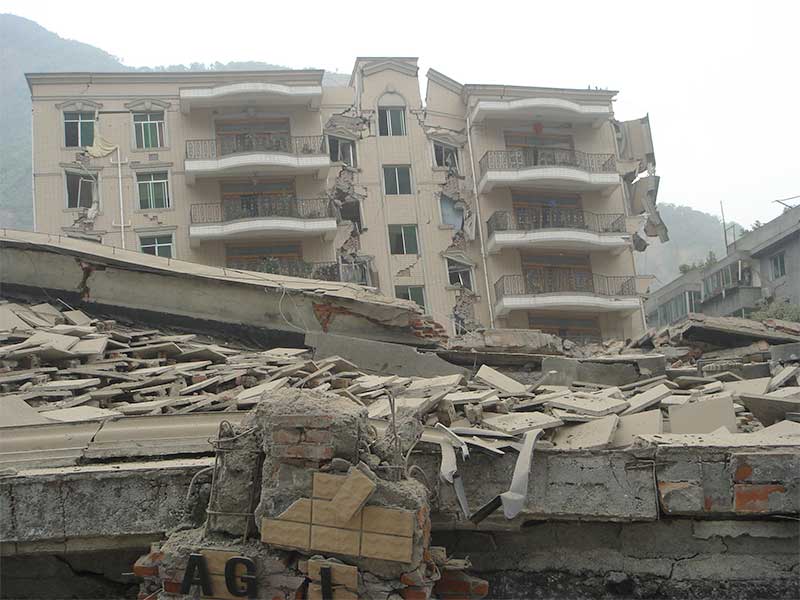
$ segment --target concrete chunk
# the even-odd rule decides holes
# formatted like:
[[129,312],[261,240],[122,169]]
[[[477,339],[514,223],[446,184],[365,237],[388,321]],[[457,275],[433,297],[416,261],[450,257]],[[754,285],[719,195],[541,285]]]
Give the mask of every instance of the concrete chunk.
[[560,449],[577,449],[600,448],[607,446],[611,443],[620,420],[617,415],[609,415],[583,424],[559,428],[552,439],[554,446]]
[[630,415],[625,415],[621,416],[620,421],[611,443],[611,448],[625,447],[631,445],[635,440],[636,436],[643,434],[659,434],[663,433],[663,421],[660,408]]
[[725,382],[725,389],[734,393],[734,395],[739,395],[744,393],[759,394],[766,394],[769,389],[770,377],[766,377],[762,378],[759,378],[733,382]]
[[789,381],[800,373],[800,365],[788,365],[784,367],[770,380],[768,388],[771,392]]
[[670,428],[671,433],[709,433],[721,427],[725,427],[732,432],[737,432],[737,427],[735,413],[732,402],[730,398],[715,398],[686,404],[682,406],[674,406],[669,408]]
[[484,424],[505,433],[514,435],[535,429],[543,429],[556,427],[564,424],[561,420],[544,413],[536,412],[524,413],[501,414],[485,416],[483,420]]
[[664,384],[660,384],[654,387],[634,396],[629,399],[630,406],[622,414],[623,416],[638,413],[657,405],[665,398],[672,394],[672,390]]
[[476,374],[475,379],[498,389],[509,394],[522,394],[527,392],[527,386],[524,385],[486,365],[482,365]]
[[80,326],[90,325],[92,320],[84,313],[79,310],[74,310],[70,311],[65,311],[61,313],[68,323],[73,325]]
[[630,405],[627,401],[614,398],[597,395],[598,396],[565,396],[547,401],[547,406],[571,411],[580,414],[584,414],[592,416],[603,416],[624,411]]

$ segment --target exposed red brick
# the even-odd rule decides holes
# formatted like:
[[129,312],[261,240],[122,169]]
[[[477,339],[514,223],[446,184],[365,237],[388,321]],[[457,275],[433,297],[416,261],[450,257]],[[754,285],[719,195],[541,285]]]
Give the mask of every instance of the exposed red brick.
[[299,443],[301,439],[301,430],[296,428],[279,428],[273,429],[272,436],[273,443],[286,445]]
[[163,587],[165,592],[173,594],[180,594],[181,583],[180,581],[162,580]]
[[331,431],[322,429],[307,429],[304,433],[304,438],[306,442],[322,444],[330,444],[333,440],[333,434]]
[[333,416],[329,415],[304,415],[299,414],[295,415],[281,415],[274,417],[274,426],[284,428],[298,428],[325,429],[330,427],[333,423]]
[[302,459],[315,461],[324,460],[329,460],[333,458],[333,446],[323,446],[311,444],[298,444],[296,445],[278,445],[274,446],[274,451],[277,456],[292,459]]
[[401,590],[400,593],[404,600],[428,600],[430,597],[430,592],[427,587],[410,586]]
[[484,580],[459,570],[443,570],[439,581],[435,584],[434,591],[439,598],[450,600],[462,599],[477,600],[486,596],[489,591],[488,582]]
[[738,483],[739,482],[747,481],[752,475],[753,471],[752,467],[746,463],[741,463],[738,467],[735,472],[734,477],[734,481]]
[[764,513],[769,511],[769,499],[771,494],[781,493],[785,493],[785,486],[778,484],[736,484],[734,487],[734,508],[735,512],[753,513]]

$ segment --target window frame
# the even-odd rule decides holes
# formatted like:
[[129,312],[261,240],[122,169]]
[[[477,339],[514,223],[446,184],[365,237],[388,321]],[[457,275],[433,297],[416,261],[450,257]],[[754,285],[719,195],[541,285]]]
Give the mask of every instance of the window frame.
[[[384,196],[408,196],[413,195],[414,188],[411,167],[411,165],[382,165],[383,188]],[[408,173],[408,193],[401,193],[399,171],[399,169],[406,169]],[[394,179],[396,186],[396,192],[390,192],[388,189],[389,180],[387,176],[387,170],[393,170],[395,171]]]
[[[95,132],[95,124],[97,120],[97,115],[96,111],[66,110],[62,112],[63,118],[64,148],[86,148],[93,144]],[[77,123],[77,139],[78,143],[75,145],[69,145],[67,142],[67,123]],[[81,123],[92,123],[92,144],[84,144]],[[77,120],[67,119],[67,114],[74,114],[78,115]],[[85,115],[91,115],[91,119],[81,119]]]
[[[357,167],[356,141],[348,138],[332,135],[328,135],[328,144],[330,159],[333,162],[339,162],[353,168]],[[342,143],[350,146],[350,161],[349,163],[341,158],[342,154],[341,151]],[[333,158],[333,142],[335,142],[338,151],[337,153],[338,159]]]
[[[168,148],[167,135],[167,120],[166,118],[167,112],[165,108],[160,110],[131,110],[132,136],[132,145],[134,150],[139,151],[148,151],[164,149]],[[137,125],[142,125],[142,139],[144,145],[144,129],[143,124],[161,123],[161,128],[156,127],[156,131],[159,138],[160,145],[156,146],[139,146],[137,138]],[[162,120],[156,120],[136,121],[136,115],[145,115],[158,114],[159,112],[162,116]]]
[[[452,287],[456,287],[468,290],[474,292],[474,267],[470,264],[452,257],[446,256],[445,259],[445,263],[448,281],[448,285]],[[464,271],[468,274],[469,282],[468,280],[469,285],[464,285],[461,275]],[[451,276],[454,273],[459,275],[459,282],[453,283]],[[451,268],[451,262],[461,266],[460,270]]]
[[[396,298],[408,300],[417,303],[421,307],[423,311],[427,311],[425,287],[424,285],[395,285],[395,296]],[[410,292],[412,289],[421,291],[422,302],[421,304],[416,300],[412,298]],[[400,295],[400,290],[405,289],[409,296]]]
[[[400,137],[407,136],[407,121],[405,115],[405,106],[378,106],[378,137]],[[391,116],[392,111],[399,111],[401,116],[400,121],[400,125],[401,133],[396,133],[395,134]],[[382,113],[386,115],[385,119],[386,125],[386,133],[382,133],[381,118]]]
[[64,210],[71,211],[76,211],[89,208],[96,203],[100,208],[100,177],[99,173],[92,173],[96,181],[97,186],[93,186],[92,201],[87,207],[80,204],[81,187],[79,182],[77,202],[76,206],[69,206],[69,193],[70,189],[69,182],[69,176],[71,175],[80,177],[80,181],[96,182],[89,175],[77,169],[71,168],[66,168],[63,172],[64,183],[65,201]]
[[445,151],[448,150],[452,151],[455,161],[454,170],[456,173],[460,173],[460,163],[459,148],[451,144],[435,140],[433,140],[433,156],[434,160],[433,163],[435,168],[440,169],[451,169],[447,164],[438,164],[437,157],[437,146],[442,147],[442,155],[443,163],[446,163],[446,156]]
[[[176,258],[175,253],[175,236],[173,231],[165,232],[159,232],[151,231],[151,232],[138,233],[139,250],[141,253],[148,254],[152,256],[159,256],[163,258]],[[165,257],[158,254],[158,248],[168,246],[170,249],[170,256]],[[159,238],[163,238],[168,236],[170,240],[169,244],[160,243],[156,240]],[[155,243],[145,245],[142,241],[146,238],[152,238]],[[155,249],[154,253],[149,253],[144,250],[145,247],[152,247]]]
[[[171,193],[171,175],[168,169],[158,170],[137,171],[135,175],[137,202],[136,211],[157,211],[172,210],[173,208]],[[146,207],[142,207],[142,198],[140,185],[149,183],[151,190],[150,192],[151,196],[150,200],[153,201],[153,197],[152,193],[154,180],[142,182],[138,181],[140,176],[154,176],[162,173],[166,176],[163,180],[158,180],[158,182],[164,181],[166,189],[166,206],[162,207],[154,207],[156,206]]]
[[[388,229],[389,247],[390,255],[395,256],[421,256],[419,237],[419,229],[417,224],[389,224]],[[403,251],[402,253],[395,253],[393,248],[392,239],[392,228],[398,228],[402,239]],[[408,252],[408,243],[406,239],[406,228],[412,228],[414,232],[414,243],[416,247],[416,252]]]
[[[772,279],[774,281],[786,276],[785,251],[782,251],[770,257],[770,263]],[[779,265],[781,269],[775,269]],[[780,275],[777,271],[781,271]]]

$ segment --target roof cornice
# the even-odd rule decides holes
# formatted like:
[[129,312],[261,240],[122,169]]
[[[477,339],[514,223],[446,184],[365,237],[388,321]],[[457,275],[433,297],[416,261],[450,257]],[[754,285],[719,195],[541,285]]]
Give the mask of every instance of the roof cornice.
[[437,71],[431,68],[427,72],[426,76],[430,84],[431,80],[432,81],[457,94],[461,94],[464,86],[456,81]]
[[465,99],[476,96],[508,97],[513,98],[543,96],[559,96],[581,101],[597,102],[599,100],[607,102],[614,98],[619,93],[615,90],[600,90],[544,87],[497,85],[474,84],[464,84],[462,93]]

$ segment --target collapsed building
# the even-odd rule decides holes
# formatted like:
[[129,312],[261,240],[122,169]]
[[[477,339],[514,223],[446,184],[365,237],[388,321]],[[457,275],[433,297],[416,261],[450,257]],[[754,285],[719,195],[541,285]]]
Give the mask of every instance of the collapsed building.
[[427,74],[426,97],[422,98],[416,57],[359,57],[345,86],[318,70],[157,73],[28,73],[33,111],[34,230],[207,265],[369,285],[386,295],[415,301],[451,335],[484,327],[533,328],[578,341],[636,337],[645,330],[641,298],[650,278],[635,271],[632,252],[643,250],[651,237],[668,238],[656,206],[658,178],[649,118],[617,121],[612,105],[617,92],[605,90],[462,84],[432,69]]
[[687,597],[797,597],[800,511],[800,328],[796,324],[699,317],[631,341],[580,347],[539,331],[485,330],[448,342],[414,303],[384,297],[358,286],[195,265],[43,234],[3,231],[0,240],[3,303],[0,307],[0,497],[3,594],[10,597],[269,598],[338,598]]

